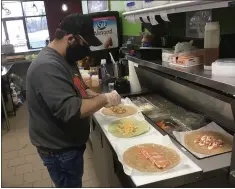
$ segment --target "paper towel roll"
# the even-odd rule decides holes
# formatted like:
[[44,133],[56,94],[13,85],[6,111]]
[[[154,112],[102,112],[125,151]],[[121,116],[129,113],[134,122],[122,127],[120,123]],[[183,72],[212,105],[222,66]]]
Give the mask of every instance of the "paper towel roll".
[[139,92],[141,92],[142,88],[141,90],[141,85],[140,85],[138,77],[135,70],[134,63],[135,62],[129,61],[128,60],[129,72],[129,76],[130,88],[132,93]]

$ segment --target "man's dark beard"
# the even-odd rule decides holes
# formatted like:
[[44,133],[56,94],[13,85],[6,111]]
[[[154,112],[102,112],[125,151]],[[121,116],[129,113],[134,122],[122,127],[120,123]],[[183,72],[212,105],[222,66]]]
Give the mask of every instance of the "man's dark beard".
[[66,59],[69,63],[71,62],[75,62],[81,60],[90,55],[91,52],[89,46],[87,45],[83,45],[78,44],[74,45],[70,45],[67,49],[66,52]]

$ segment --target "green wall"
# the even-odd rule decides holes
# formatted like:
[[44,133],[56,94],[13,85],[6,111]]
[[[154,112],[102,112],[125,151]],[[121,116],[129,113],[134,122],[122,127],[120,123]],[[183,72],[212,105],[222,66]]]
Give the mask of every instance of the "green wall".
[[127,21],[122,15],[122,14],[125,10],[124,1],[109,0],[111,1],[109,1],[110,5],[110,10],[115,11],[119,11],[120,15],[121,19],[122,17],[123,31],[123,35],[132,36],[139,36],[139,35],[141,31],[141,24],[139,23],[133,24]]

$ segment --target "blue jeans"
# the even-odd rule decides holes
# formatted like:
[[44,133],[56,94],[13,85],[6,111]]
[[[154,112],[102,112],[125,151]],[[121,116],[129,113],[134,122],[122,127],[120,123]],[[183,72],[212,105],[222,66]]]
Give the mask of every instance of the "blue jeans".
[[43,161],[44,165],[47,167],[49,174],[55,185],[57,187],[69,188],[82,187],[82,179],[84,168],[84,164],[83,155],[86,147],[85,145],[77,149],[69,151],[64,152],[52,153],[46,153],[39,150],[38,151],[40,156]]

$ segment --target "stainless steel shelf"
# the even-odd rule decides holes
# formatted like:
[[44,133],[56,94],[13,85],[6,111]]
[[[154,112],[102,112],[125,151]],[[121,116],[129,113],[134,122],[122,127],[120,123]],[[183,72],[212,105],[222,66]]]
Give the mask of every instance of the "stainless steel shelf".
[[203,65],[195,66],[188,68],[184,68],[173,66],[166,62],[158,61],[148,61],[140,59],[130,56],[126,56],[127,59],[134,62],[136,66],[141,66],[153,69],[164,73],[167,74],[187,80],[210,88],[221,91],[227,94],[232,95],[235,97],[235,77],[228,77],[216,76],[212,75],[211,71],[205,70],[203,69]]
[[123,13],[123,16],[127,16],[132,15],[141,16],[141,14],[144,14],[145,16],[149,16],[145,14],[154,13],[154,15],[160,15],[161,13],[168,14],[185,12],[210,9],[220,8],[229,7],[232,2],[235,2],[233,1],[201,1],[195,0],[193,1],[184,1],[171,3],[159,6],[132,11],[126,12]]

